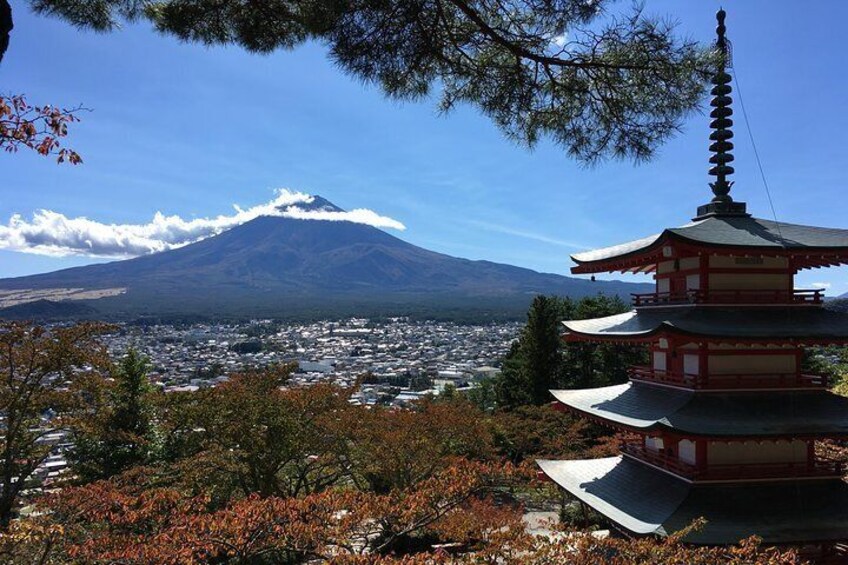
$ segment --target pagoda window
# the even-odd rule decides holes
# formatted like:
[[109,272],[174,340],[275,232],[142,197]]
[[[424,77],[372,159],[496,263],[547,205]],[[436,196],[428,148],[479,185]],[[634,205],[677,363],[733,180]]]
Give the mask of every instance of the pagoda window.
[[700,374],[700,360],[701,356],[699,354],[685,353],[683,356],[683,371],[684,375],[688,375],[697,376]]
[[785,291],[792,287],[792,275],[788,273],[752,273],[738,272],[736,273],[710,273],[708,279],[709,288],[712,290],[766,290]]
[[695,256],[690,257],[686,257],[682,258],[678,261],[677,270],[682,271],[689,271],[696,270],[700,268],[700,258]]
[[653,351],[653,367],[654,371],[664,372],[668,370],[667,355],[666,351]]
[[797,365],[797,359],[795,354],[775,353],[751,354],[742,353],[735,355],[709,355],[708,360],[708,375],[755,374],[760,375],[779,374],[795,374]]
[[686,290],[699,290],[700,288],[701,278],[700,274],[691,274],[686,276]]
[[664,449],[664,443],[662,437],[645,437],[644,441],[646,449],[653,451],[659,452]]
[[734,256],[724,255],[711,255],[709,259],[709,267],[716,269],[752,270],[769,269],[789,269],[789,259],[786,257]]
[[713,442],[709,443],[707,451],[707,461],[709,466],[720,465],[782,464],[793,464],[806,463],[808,456],[807,442],[801,440],[785,441],[771,441]]
[[697,462],[697,451],[695,442],[688,439],[682,439],[678,444],[678,457],[681,461],[695,466]]
[[659,275],[672,273],[676,271],[675,264],[676,266],[676,261],[672,260],[667,261],[663,261],[657,264],[657,274]]

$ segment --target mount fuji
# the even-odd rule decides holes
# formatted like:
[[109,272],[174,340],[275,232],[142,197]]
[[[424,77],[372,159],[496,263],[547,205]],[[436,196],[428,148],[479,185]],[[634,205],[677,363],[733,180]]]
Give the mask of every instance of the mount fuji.
[[[130,319],[142,316],[167,317],[237,317],[322,318],[346,315],[405,315],[453,318],[505,318],[522,316],[536,293],[580,297],[599,293],[629,297],[630,292],[647,292],[652,285],[611,281],[589,281],[481,260],[461,259],[421,248],[371,226],[352,222],[272,216],[262,216],[200,241],[178,248],[130,259],[23,277],[0,279],[0,299],[8,298],[0,315],[9,318],[25,317]],[[343,210],[316,195],[307,209],[332,212]],[[10,306],[8,297],[18,297]]]

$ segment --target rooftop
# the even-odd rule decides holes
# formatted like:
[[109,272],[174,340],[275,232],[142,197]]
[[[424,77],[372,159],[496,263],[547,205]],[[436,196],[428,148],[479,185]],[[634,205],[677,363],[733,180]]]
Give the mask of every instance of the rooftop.
[[[848,262],[848,229],[826,228],[785,223],[745,216],[720,215],[694,221],[681,227],[665,229],[662,233],[615,246],[574,254],[571,258],[579,265],[571,270],[576,273],[602,272],[610,270],[620,270],[625,266],[629,269],[638,264],[644,265],[662,259],[662,246],[675,243],[695,246],[699,248],[707,247],[717,252],[738,252],[788,255],[809,254],[820,256],[830,256],[836,264]],[[800,268],[814,266],[811,259],[810,264],[802,262]]]
[[794,308],[762,306],[741,309],[715,306],[705,307],[676,307],[644,309],[596,319],[564,321],[564,326],[572,339],[586,338],[595,340],[628,341],[652,337],[661,334],[671,334],[734,340],[768,341],[773,339],[802,341],[806,343],[837,344],[848,342],[848,314],[832,311],[816,306],[805,306]]
[[636,534],[666,536],[685,528],[701,516],[707,520],[704,527],[687,535],[683,540],[697,544],[730,544],[752,535],[759,535],[765,544],[842,540],[848,530],[848,484],[838,480],[793,481],[791,485],[784,483],[750,483],[742,485],[708,485],[694,486],[629,458],[614,457],[592,460],[554,461],[544,460],[537,463],[549,477],[576,497],[627,530]]
[[572,409],[605,422],[639,431],[662,430],[707,437],[765,437],[848,436],[848,398],[825,391],[714,392],[702,393],[633,382],[625,384],[591,389],[551,391],[556,400]]

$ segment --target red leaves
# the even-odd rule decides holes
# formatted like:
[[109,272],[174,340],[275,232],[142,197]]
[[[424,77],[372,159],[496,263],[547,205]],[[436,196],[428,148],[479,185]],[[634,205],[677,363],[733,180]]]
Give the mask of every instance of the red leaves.
[[[684,545],[675,535],[660,541],[653,538],[598,538],[588,533],[574,532],[564,532],[565,541],[558,539],[554,541],[540,541],[523,562],[533,565],[547,565],[557,563],[567,563],[571,565],[624,565],[641,564],[664,565],[800,565],[804,562],[794,550],[781,550],[774,548],[763,548],[756,536],[743,540],[736,546],[724,547],[704,547]],[[693,527],[698,527],[697,520]]]
[[81,562],[170,563],[201,563],[228,558],[243,562],[263,556],[295,556],[302,559],[344,560],[360,555],[387,552],[399,538],[427,534],[468,547],[490,545],[500,539],[499,548],[508,540],[516,548],[523,534],[519,511],[497,506],[483,495],[495,480],[510,474],[512,469],[461,460],[410,489],[383,495],[347,489],[333,489],[299,498],[262,497],[255,495],[235,500],[220,510],[210,509],[208,497],[195,496],[171,487],[143,487],[121,479],[93,483],[87,486],[66,489],[45,502],[56,522],[65,524],[64,552]]
[[10,153],[17,152],[19,148],[24,147],[31,149],[43,156],[56,156],[58,164],[66,162],[75,165],[83,162],[78,152],[62,147],[59,140],[68,135],[68,124],[78,122],[79,118],[75,114],[82,108],[68,109],[61,109],[51,106],[30,106],[22,94],[9,97],[0,96],[0,149]]

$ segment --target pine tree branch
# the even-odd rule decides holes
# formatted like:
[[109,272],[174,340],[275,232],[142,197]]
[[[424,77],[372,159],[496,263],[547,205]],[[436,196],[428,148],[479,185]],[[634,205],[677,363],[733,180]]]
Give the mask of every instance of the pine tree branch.
[[11,6],[7,0],[0,0],[0,63],[2,63],[5,54],[9,46],[11,33],[14,27]]

